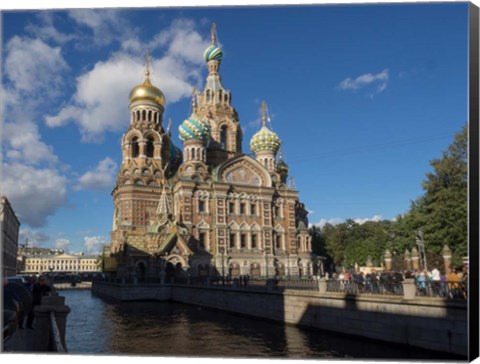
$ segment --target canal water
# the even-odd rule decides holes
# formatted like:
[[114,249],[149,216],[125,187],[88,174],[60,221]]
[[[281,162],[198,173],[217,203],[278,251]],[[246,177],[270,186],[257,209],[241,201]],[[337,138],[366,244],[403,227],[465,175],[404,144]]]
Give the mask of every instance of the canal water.
[[71,309],[67,322],[66,342],[70,354],[96,354],[189,357],[219,357],[236,358],[261,357],[298,359],[313,358],[343,358],[352,359],[356,358],[434,359],[444,358],[443,354],[435,353],[418,349],[401,347],[325,332],[303,329],[270,321],[256,319],[192,305],[164,302],[121,302],[111,303],[92,295],[89,290],[67,290],[59,293],[66,298],[66,303]]

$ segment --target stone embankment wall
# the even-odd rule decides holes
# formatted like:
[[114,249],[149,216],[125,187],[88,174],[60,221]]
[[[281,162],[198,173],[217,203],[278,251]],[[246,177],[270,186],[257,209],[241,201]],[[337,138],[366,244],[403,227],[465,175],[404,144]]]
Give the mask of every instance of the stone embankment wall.
[[170,286],[136,285],[121,286],[103,283],[94,283],[94,291],[118,300],[171,300],[178,302],[197,305],[298,325],[365,337],[394,343],[411,345],[422,348],[466,356],[468,351],[468,319],[466,302],[451,302],[435,298],[418,298],[408,299],[376,295],[350,295],[342,293],[325,293],[298,291],[271,292],[236,289],[227,289],[215,287],[174,285]]

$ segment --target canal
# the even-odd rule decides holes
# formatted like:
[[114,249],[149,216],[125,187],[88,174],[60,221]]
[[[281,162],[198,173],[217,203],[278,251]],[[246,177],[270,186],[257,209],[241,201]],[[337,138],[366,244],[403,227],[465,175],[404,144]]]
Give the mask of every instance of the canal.
[[246,317],[192,305],[167,302],[107,302],[91,294],[90,290],[67,290],[59,293],[66,298],[66,303],[71,309],[67,322],[67,331],[66,338],[69,354],[151,355],[161,356],[230,357],[245,358],[249,357],[319,358],[364,358],[433,359],[446,358],[444,354],[419,349],[402,347],[326,332],[322,332],[304,329],[269,321]]

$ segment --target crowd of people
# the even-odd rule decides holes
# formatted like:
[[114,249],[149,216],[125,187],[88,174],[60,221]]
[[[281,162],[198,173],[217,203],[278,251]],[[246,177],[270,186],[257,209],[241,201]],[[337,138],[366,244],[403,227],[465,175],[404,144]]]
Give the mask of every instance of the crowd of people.
[[[380,293],[384,292],[396,294],[402,294],[403,290],[402,283],[405,279],[412,278],[416,281],[417,295],[422,296],[433,296],[453,298],[467,298],[468,267],[461,269],[451,269],[448,275],[435,268],[430,271],[424,270],[408,270],[403,272],[395,271],[384,271],[378,272],[374,269],[365,273],[362,271],[358,272],[350,271],[336,273],[332,273],[331,280],[337,283],[335,287],[339,290],[352,290],[352,285],[357,293]],[[330,278],[327,272],[326,279]]]

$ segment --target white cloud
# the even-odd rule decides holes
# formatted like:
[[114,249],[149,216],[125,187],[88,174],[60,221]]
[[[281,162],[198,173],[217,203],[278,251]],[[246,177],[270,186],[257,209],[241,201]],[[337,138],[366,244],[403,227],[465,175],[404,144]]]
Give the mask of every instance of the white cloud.
[[4,163],[2,173],[2,194],[6,195],[11,202],[19,219],[22,224],[27,224],[32,227],[45,226],[48,216],[52,215],[61,207],[66,203],[67,197],[66,178],[58,174],[56,170],[52,168],[36,169],[32,167],[16,163],[10,164]]
[[[345,222],[345,219],[339,218],[333,218],[329,219],[321,219],[318,223],[312,224],[314,225],[323,228],[327,223],[331,225],[337,225]],[[379,222],[377,221],[382,221],[383,219],[381,215],[374,215],[373,217],[369,218],[357,218],[353,219],[354,222],[360,225],[370,221]]]
[[[75,21],[79,25],[88,29],[92,32],[92,36],[89,38],[93,44],[100,46],[107,45],[121,37],[123,37],[134,32],[130,27],[128,23],[120,14],[119,10],[113,9],[76,9],[68,12],[69,17]],[[87,46],[84,43],[82,47]]]
[[68,66],[61,54],[61,47],[51,47],[40,39],[34,39],[23,37],[14,36],[6,45],[5,71],[5,75],[16,91],[28,94],[34,94],[43,98],[57,96],[61,91],[64,81],[62,74],[64,71],[68,70]]
[[25,229],[21,228],[19,232],[19,239],[18,243],[21,244],[28,244],[29,247],[35,246],[36,247],[40,246],[44,243],[48,242],[50,240],[50,236],[49,235],[37,230]]
[[112,189],[114,185],[115,179],[115,174],[117,170],[117,163],[107,156],[104,160],[100,161],[96,167],[92,170],[87,172],[80,177],[79,176],[78,182],[77,189],[87,189],[97,191],[107,191]]
[[87,253],[90,254],[100,253],[102,250],[104,245],[107,244],[107,238],[103,236],[85,236],[84,239],[84,246]]
[[4,114],[2,140],[8,148],[4,155],[11,161],[33,165],[46,161],[51,164],[58,163],[58,158],[54,153],[52,147],[43,142],[36,122],[39,118],[42,108],[48,107],[50,102],[61,95],[65,83],[63,75],[69,68],[61,54],[61,49],[57,47],[51,47],[40,39],[15,36],[8,41],[6,46],[5,67],[5,75],[6,83],[2,88]]
[[361,224],[360,225],[370,221],[376,222],[384,220],[383,219],[381,215],[374,215],[373,217],[369,218],[359,218],[353,219],[357,224]]
[[66,239],[57,239],[54,244],[54,248],[56,249],[60,249],[65,251],[69,244],[70,244],[70,240]]
[[54,14],[50,12],[42,11],[36,16],[40,24],[29,23],[25,28],[26,31],[32,35],[45,41],[51,40],[59,44],[63,44],[74,39],[78,38],[78,36],[74,34],[69,34],[60,32],[54,25]]
[[[46,124],[51,127],[56,127],[64,125],[70,122],[75,122],[79,127],[84,142],[102,142],[104,132],[125,130],[129,123],[128,100],[129,93],[133,87],[142,83],[144,79],[145,61],[141,55],[145,49],[149,48],[153,50],[160,48],[167,48],[162,58],[155,57],[155,52],[152,52],[151,69],[151,80],[153,84],[160,88],[165,95],[166,103],[174,103],[185,97],[191,97],[192,85],[198,83],[200,79],[200,67],[204,63],[202,53],[209,41],[203,39],[193,28],[193,22],[187,21],[175,21],[170,28],[159,33],[150,43],[143,45],[134,37],[125,39],[122,44],[124,48],[121,52],[114,53],[108,60],[97,62],[93,68],[76,79],[76,92],[70,104],[66,105],[55,115],[50,115],[45,117]],[[135,55],[129,54],[131,50],[135,50]]]
[[327,224],[333,225],[337,225],[344,222],[344,219],[338,218],[333,218],[329,219],[322,219],[317,223],[312,224],[321,228],[321,229]]
[[3,137],[10,147],[6,153],[6,155],[11,161],[18,162],[22,162],[26,164],[33,165],[45,161],[50,163],[54,163],[58,162],[58,158],[55,154],[52,147],[43,142],[36,123],[24,120],[20,120],[19,122],[8,122],[3,125]]
[[380,84],[377,89],[377,94],[385,90],[389,79],[389,69],[384,69],[384,70],[376,74],[369,73],[363,74],[354,79],[351,78],[347,78],[340,82],[339,88],[343,90],[355,90],[366,86],[379,81]]

